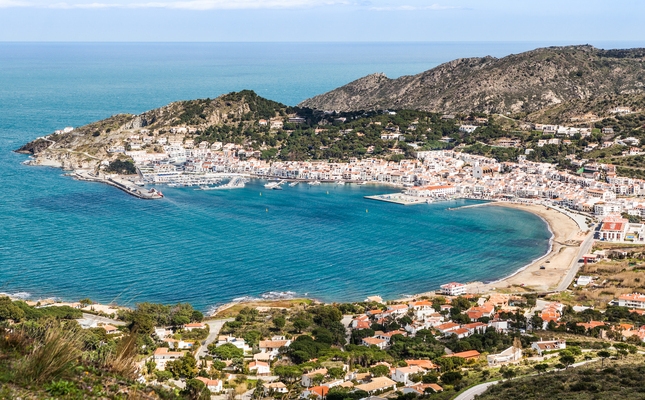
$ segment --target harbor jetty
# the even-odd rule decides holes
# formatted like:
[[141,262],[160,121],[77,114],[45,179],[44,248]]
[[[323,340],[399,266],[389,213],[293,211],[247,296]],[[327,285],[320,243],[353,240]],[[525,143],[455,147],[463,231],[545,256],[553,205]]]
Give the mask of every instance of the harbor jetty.
[[70,175],[78,180],[104,183],[117,188],[137,198],[148,200],[160,199],[164,197],[162,193],[154,188],[147,191],[141,189],[133,182],[122,179],[115,175],[96,174],[92,172],[83,170],[76,170]]

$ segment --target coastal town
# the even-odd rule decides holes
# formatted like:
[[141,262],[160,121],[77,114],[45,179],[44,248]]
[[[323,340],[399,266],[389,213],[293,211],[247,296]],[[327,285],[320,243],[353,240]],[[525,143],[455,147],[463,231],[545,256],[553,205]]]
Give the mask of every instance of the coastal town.
[[[82,318],[76,320],[84,334],[101,337],[106,344],[125,339],[136,329],[147,344],[142,354],[131,358],[136,365],[131,377],[141,384],[152,384],[168,390],[208,393],[198,398],[227,399],[275,398],[280,399],[411,399],[420,397],[434,399],[473,399],[469,387],[487,388],[490,381],[578,368],[599,363],[619,364],[638,357],[645,342],[645,296],[634,293],[620,296],[602,309],[569,305],[530,294],[493,293],[484,295],[470,293],[466,285],[452,282],[444,285],[438,291],[413,298],[385,301],[378,296],[370,296],[362,302],[346,304],[326,304],[304,299],[232,304],[220,308],[214,317],[206,318],[186,304],[172,307],[144,303],[133,309],[95,304],[87,299],[77,303],[63,303],[44,300],[17,303],[20,310],[32,307],[45,313],[60,308],[59,318],[74,318],[83,312]],[[154,324],[142,331],[138,321],[147,316]],[[9,328],[21,318],[14,309]]]
[[[234,93],[218,99],[178,103],[137,116],[122,115],[80,128],[70,127],[30,143],[20,151],[32,154],[28,164],[65,168],[75,179],[106,183],[140,199],[163,199],[176,188],[188,187],[202,191],[243,189],[250,179],[261,179],[266,190],[282,190],[286,197],[295,185],[377,185],[385,192],[359,201],[382,201],[388,207],[446,205],[445,213],[457,213],[476,207],[502,206],[528,211],[543,219],[551,233],[548,252],[508,277],[490,282],[445,282],[441,287],[401,299],[383,299],[375,294],[360,302],[324,304],[314,299],[286,299],[264,302],[249,300],[223,305],[206,317],[188,304],[160,305],[139,302],[133,308],[97,305],[88,299],[78,302],[6,300],[5,330],[20,337],[17,323],[50,316],[62,327],[78,328],[85,356],[101,368],[124,374],[130,382],[188,398],[250,400],[255,398],[341,400],[473,399],[477,395],[506,386],[499,381],[566,374],[569,370],[604,370],[605,363],[628,370],[641,359],[645,342],[645,300],[640,276],[645,256],[640,247],[645,241],[645,180],[625,174],[625,164],[641,154],[640,127],[620,131],[622,120],[615,119],[616,133],[604,117],[571,126],[512,122],[518,133],[502,127],[491,117],[382,110],[374,113],[288,112],[278,103],[267,106],[250,93]],[[628,107],[616,107],[610,113],[626,119],[634,114]],[[573,374],[567,386],[586,390],[588,384]],[[250,110],[263,105],[271,116],[260,118]],[[233,101],[249,97],[257,103],[237,105]],[[453,207],[457,198],[475,200]],[[218,125],[190,124],[218,119]]]

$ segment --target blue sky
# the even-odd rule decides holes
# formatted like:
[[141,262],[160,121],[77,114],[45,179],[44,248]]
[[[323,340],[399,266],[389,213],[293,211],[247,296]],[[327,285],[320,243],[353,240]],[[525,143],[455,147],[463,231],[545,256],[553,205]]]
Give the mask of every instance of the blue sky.
[[540,0],[536,1],[514,0],[231,0],[0,0],[0,41],[344,41],[551,41],[555,43],[592,43],[600,41],[645,42],[645,30],[642,23],[645,13],[645,0]]

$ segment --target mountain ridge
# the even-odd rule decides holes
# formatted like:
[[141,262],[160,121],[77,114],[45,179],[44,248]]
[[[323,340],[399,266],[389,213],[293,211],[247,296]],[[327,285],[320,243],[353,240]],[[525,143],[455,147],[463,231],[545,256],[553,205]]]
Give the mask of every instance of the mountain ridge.
[[578,45],[541,48],[500,58],[490,56],[455,59],[416,75],[409,75],[391,79],[381,73],[371,74],[328,92],[303,101],[297,106],[326,110],[349,111],[387,109],[411,109],[434,112],[455,113],[481,112],[490,113],[531,113],[569,101],[587,99],[597,95],[641,93],[645,92],[645,48],[602,50],[589,45]]

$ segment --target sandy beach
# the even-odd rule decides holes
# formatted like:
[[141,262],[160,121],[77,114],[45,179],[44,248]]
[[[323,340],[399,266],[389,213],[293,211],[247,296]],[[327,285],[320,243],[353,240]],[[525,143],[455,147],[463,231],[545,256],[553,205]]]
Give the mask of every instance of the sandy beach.
[[[496,202],[485,206],[500,206],[519,209],[530,212],[537,215],[547,222],[553,235],[551,251],[543,257],[535,261],[515,274],[501,280],[486,284],[479,282],[469,283],[469,289],[473,292],[507,291],[509,288],[524,285],[524,289],[539,291],[554,290],[569,271],[572,262],[578,255],[580,245],[588,233],[581,231],[577,223],[568,216],[558,211],[542,205],[531,205],[500,202]],[[546,269],[539,269],[542,265]]]

